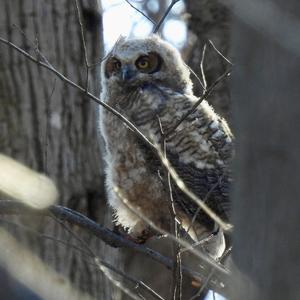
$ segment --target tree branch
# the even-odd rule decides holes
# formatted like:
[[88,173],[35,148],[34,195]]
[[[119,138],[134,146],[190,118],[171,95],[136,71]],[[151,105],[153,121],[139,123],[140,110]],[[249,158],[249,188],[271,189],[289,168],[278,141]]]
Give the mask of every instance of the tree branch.
[[89,74],[89,66],[88,59],[87,50],[84,33],[80,10],[78,2],[78,0],[74,0],[74,3],[77,15],[78,22],[80,29],[81,35],[81,39],[82,45],[84,52],[84,58],[86,70],[86,76],[85,91],[88,92]]
[[136,7],[131,3],[130,2],[129,0],[125,0],[125,2],[126,2],[134,9],[139,13],[145,17],[147,19],[154,25],[156,25],[155,21],[154,21],[139,9]]
[[140,139],[150,146],[150,148],[155,150],[154,146],[142,132],[132,123],[120,113],[110,106],[89,92],[86,91],[86,89],[77,84],[65,76],[56,69],[48,62],[43,62],[37,59],[13,43],[5,39],[0,37],[0,42],[9,46],[23,55],[28,59],[42,67],[47,69],[56,75],[57,77],[71,86],[77,89],[86,95],[95,102],[101,105],[106,109],[112,113],[129,127],[133,131],[135,132]]
[[168,7],[166,11],[158,23],[155,27],[153,31],[153,33],[157,33],[163,23],[173,7],[176,3],[180,1],[181,0],[172,0],[172,1]]
[[[9,220],[0,220],[0,225],[4,226],[3,225],[15,228],[19,228],[24,231],[37,237],[43,239],[47,239],[64,246],[69,247],[75,250],[85,257],[90,258],[94,258],[95,256],[92,252],[92,254],[88,251],[64,240],[59,239],[49,235],[44,234],[27,226],[20,224],[14,222]],[[137,287],[141,287],[145,291],[151,294],[155,299],[164,300],[163,298],[147,285],[142,281],[116,268],[112,265],[103,260],[100,260],[100,263],[105,267],[132,283]],[[96,270],[99,270],[99,266],[87,259],[85,259],[86,262],[96,267]]]
[[[96,223],[85,216],[77,212],[65,207],[57,205],[52,206],[47,210],[35,210],[28,207],[21,203],[5,200],[0,200],[0,214],[5,215],[25,215],[54,216],[61,221],[65,221],[70,224],[78,226],[84,230],[100,239],[108,245],[113,247],[128,248],[137,252],[145,255],[151,259],[165,266],[167,269],[172,270],[174,266],[173,260],[165,256],[154,250],[143,245],[137,244],[117,234],[100,224]],[[229,280],[228,272],[224,269],[223,273],[219,268],[214,270],[216,277],[210,281],[208,287],[223,295],[226,294],[226,286],[223,284]],[[182,270],[183,274],[201,281],[205,280],[205,275],[190,269],[182,265]]]
[[198,99],[189,111],[184,115],[182,117],[174,126],[173,128],[172,128],[165,134],[166,136],[167,137],[176,130],[177,127],[190,115],[194,112],[204,99],[206,99],[212,93],[216,86],[228,77],[229,77],[231,73],[231,69],[230,69],[228,70],[227,70],[213,82],[209,88],[207,89],[204,88],[205,92],[202,96],[198,98]]

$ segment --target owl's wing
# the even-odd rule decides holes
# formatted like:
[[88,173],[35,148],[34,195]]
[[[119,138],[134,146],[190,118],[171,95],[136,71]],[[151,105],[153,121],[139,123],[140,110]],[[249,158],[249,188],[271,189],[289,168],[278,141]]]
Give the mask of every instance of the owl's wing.
[[[228,219],[229,213],[229,188],[231,180],[229,165],[233,150],[233,137],[225,121],[216,114],[206,101],[203,101],[196,111],[189,115],[182,124],[175,129],[168,137],[166,141],[167,157],[179,176],[185,183],[190,190],[203,200],[223,219]],[[165,105],[158,113],[163,131],[166,132],[175,127],[174,126],[183,115],[192,108],[195,98],[190,96],[166,90],[162,91]],[[209,228],[213,228],[214,223],[203,211],[199,211],[197,205],[183,193],[173,183],[174,189],[174,198],[179,207],[185,212],[192,217],[197,212],[197,221],[205,225]],[[153,136],[157,137],[157,142],[161,142],[160,135],[160,130],[157,125],[158,121],[153,118],[153,122],[147,124],[146,131]],[[147,151],[148,155],[147,162],[150,168],[155,172],[159,171],[163,173],[163,169],[158,159],[150,155],[151,151]],[[151,93],[152,101],[157,101],[155,97],[160,97],[160,103],[162,97],[158,94]]]
[[[217,166],[208,169],[204,168],[200,169],[190,162],[188,164],[181,162],[178,156],[168,152],[168,158],[178,175],[184,182],[189,190],[191,191],[207,204],[208,206],[224,220],[228,221],[230,209],[229,191],[231,180],[230,171],[225,168],[221,168]],[[195,214],[197,214],[196,219],[199,223],[203,224],[208,228],[213,229],[215,223],[201,210],[199,210],[197,205],[185,194],[178,188],[176,184],[173,184],[173,198],[186,214],[193,218]]]
[[[206,101],[203,101],[196,111],[190,115],[183,123],[174,130],[174,132],[167,141],[167,154],[169,160],[179,176],[185,183],[189,189],[199,197],[223,219],[228,220],[230,208],[229,195],[229,189],[231,181],[231,175],[229,167],[233,152],[233,137],[226,122],[216,114]],[[178,189],[175,184],[175,199],[190,215],[194,215],[197,210],[197,205]],[[175,102],[184,101],[183,114],[190,110],[194,103],[195,99],[186,95],[178,96],[177,94],[178,101],[175,96]],[[197,214],[197,219],[200,223],[204,223],[209,227],[213,227],[213,222],[202,210]],[[178,111],[172,113],[178,116]]]

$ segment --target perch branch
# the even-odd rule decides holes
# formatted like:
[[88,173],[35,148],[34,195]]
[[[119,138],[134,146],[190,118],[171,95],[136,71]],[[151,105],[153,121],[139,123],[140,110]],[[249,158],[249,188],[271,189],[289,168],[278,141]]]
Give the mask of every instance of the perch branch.
[[[146,246],[137,244],[113,232],[107,228],[101,225],[96,223],[85,216],[68,208],[56,205],[50,207],[49,210],[35,210],[28,207],[21,203],[12,201],[2,200],[0,202],[0,214],[5,215],[35,215],[50,216],[54,215],[59,220],[68,222],[69,224],[76,225],[100,239],[108,245],[113,247],[128,248],[145,255],[155,261],[165,266],[167,269],[172,270],[174,265],[173,260]],[[220,279],[210,281],[208,287],[223,295],[226,294],[226,289],[223,283],[228,281],[228,272],[224,269],[222,272],[219,268],[215,270],[216,277]],[[205,276],[182,265],[182,270],[183,274],[201,281],[205,280]]]
[[[198,258],[203,262],[204,262],[211,267],[219,270],[219,272],[223,273],[228,274],[228,270],[226,270],[223,266],[219,264],[214,260],[207,255],[197,249],[194,249],[191,244],[190,244],[183,239],[179,238],[180,237],[176,238],[176,236],[165,230],[159,227],[147,217],[137,208],[134,207],[122,193],[121,189],[116,186],[113,189],[117,196],[128,209],[146,223],[152,228],[158,232],[164,235],[167,235],[170,239],[171,240],[182,246],[182,247],[190,249],[190,252]],[[173,171],[171,169],[170,174],[172,176],[171,172]]]

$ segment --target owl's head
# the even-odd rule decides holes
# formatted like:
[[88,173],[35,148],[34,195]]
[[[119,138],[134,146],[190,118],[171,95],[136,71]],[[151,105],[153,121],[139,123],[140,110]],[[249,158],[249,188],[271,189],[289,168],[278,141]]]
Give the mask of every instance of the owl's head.
[[125,90],[144,86],[148,84],[153,84],[173,89],[175,91],[188,94],[191,93],[192,87],[189,70],[183,61],[177,49],[172,46],[168,43],[164,41],[156,35],[149,36],[151,37],[136,39],[127,39],[123,37],[119,39],[112,50],[102,64],[102,82],[103,88],[111,90],[113,89],[125,91]]

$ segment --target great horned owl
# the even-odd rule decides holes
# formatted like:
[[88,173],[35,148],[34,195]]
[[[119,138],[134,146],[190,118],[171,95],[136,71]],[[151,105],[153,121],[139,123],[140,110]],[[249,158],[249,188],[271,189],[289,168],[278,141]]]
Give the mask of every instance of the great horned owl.
[[[179,176],[192,191],[202,199],[220,216],[226,220],[228,216],[228,188],[230,180],[228,165],[232,155],[232,135],[225,121],[216,114],[208,103],[204,100],[197,109],[191,114],[171,133],[174,126],[191,108],[197,99],[193,94],[189,70],[176,49],[156,35],[141,39],[120,39],[102,64],[102,90],[101,99],[121,113],[137,127],[146,136],[159,144],[162,139],[162,132],[171,132],[166,138],[166,155]],[[130,235],[139,238],[150,236],[153,232],[148,225],[129,209],[114,191],[114,187],[118,187],[131,206],[136,208],[159,227],[167,231],[170,231],[169,189],[164,179],[165,171],[160,162],[149,147],[138,139],[136,134],[111,113],[101,107],[100,112],[100,128],[106,144],[107,182],[108,200],[114,211],[117,223],[127,229]],[[198,206],[173,184],[173,195],[176,206],[176,215],[183,227],[188,228]],[[195,222],[189,231],[195,240],[196,235],[200,238],[216,229],[214,222],[202,211],[198,211]],[[221,235],[222,244],[224,239]]]

